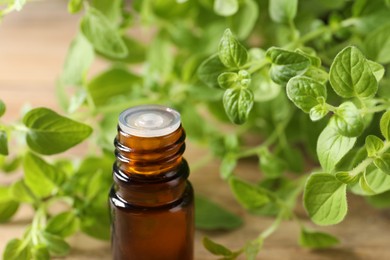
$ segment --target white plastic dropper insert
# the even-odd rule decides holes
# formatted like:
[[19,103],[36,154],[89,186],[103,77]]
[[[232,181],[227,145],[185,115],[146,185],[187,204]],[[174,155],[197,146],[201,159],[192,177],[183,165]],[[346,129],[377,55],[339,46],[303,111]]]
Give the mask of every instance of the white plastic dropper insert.
[[119,127],[126,133],[130,135],[141,137],[158,137],[170,134],[171,133],[178,129],[181,123],[180,114],[175,110],[164,106],[156,105],[141,105],[127,109],[120,114],[119,119]]

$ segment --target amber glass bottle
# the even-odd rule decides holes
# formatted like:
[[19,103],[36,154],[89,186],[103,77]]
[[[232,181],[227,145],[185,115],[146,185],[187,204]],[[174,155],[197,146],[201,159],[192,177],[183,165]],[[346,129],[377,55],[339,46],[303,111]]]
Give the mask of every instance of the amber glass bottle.
[[191,185],[187,179],[189,174],[188,164],[182,156],[185,149],[185,133],[180,123],[180,114],[176,111],[165,107],[152,105],[154,106],[140,106],[128,109],[120,114],[118,126],[118,133],[115,139],[115,147],[116,161],[113,168],[114,185],[109,193],[112,219],[112,242],[113,260],[193,260],[194,213],[193,190]]

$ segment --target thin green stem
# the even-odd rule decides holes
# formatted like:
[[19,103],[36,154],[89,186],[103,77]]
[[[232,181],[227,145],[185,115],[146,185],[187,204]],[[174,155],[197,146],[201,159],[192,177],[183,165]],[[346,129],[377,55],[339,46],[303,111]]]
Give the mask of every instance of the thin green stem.
[[337,109],[338,108],[334,106],[327,103],[324,104],[327,110],[332,112],[335,113]]
[[265,239],[275,232],[283,220],[285,215],[285,211],[284,210],[280,210],[278,215],[274,222],[273,222],[271,226],[270,226],[266,229],[258,236],[257,240],[263,240]]
[[365,114],[370,113],[375,113],[384,111],[390,108],[390,107],[387,103],[386,105],[380,105],[370,108],[365,108],[361,109],[361,112]]
[[195,162],[196,163],[191,164],[191,171],[194,172],[195,172],[207,165],[207,164],[211,162],[214,157],[211,153],[209,153],[207,154]]
[[248,71],[251,74],[261,69],[267,65],[270,64],[270,60],[269,62],[267,59],[265,59],[254,66],[249,68]]
[[[351,176],[355,176],[362,172],[373,162],[375,158],[371,157],[367,157],[367,158],[357,165],[354,169],[349,172]],[[378,157],[379,156],[386,152],[390,147],[390,142],[385,142],[383,148],[377,152]]]

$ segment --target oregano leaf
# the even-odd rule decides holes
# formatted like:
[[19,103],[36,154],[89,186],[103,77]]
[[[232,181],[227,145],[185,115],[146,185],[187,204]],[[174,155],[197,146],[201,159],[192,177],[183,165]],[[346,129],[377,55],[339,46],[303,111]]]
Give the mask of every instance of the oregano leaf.
[[317,153],[320,163],[324,170],[330,172],[334,169],[336,165],[343,157],[354,145],[356,141],[356,137],[346,137],[340,134],[335,126],[331,122],[323,130],[318,138],[317,145]]
[[4,156],[8,155],[8,137],[6,131],[2,130],[0,130],[0,155],[6,155]]
[[351,184],[355,183],[359,181],[360,176],[359,174],[355,175],[351,175],[351,173],[349,172],[337,172],[335,175],[338,180],[343,183],[347,184]]
[[373,157],[376,156],[376,153],[381,150],[384,146],[384,145],[383,141],[379,138],[373,135],[368,135],[365,140],[365,146],[369,157]]
[[257,208],[266,204],[270,201],[267,194],[260,188],[252,185],[234,177],[233,177],[229,179],[229,183],[232,190],[236,198],[241,205],[247,209],[253,209]]
[[279,23],[286,23],[293,20],[296,15],[297,11],[298,4],[298,0],[272,0],[270,1],[269,2],[269,13],[272,20]]
[[11,239],[7,244],[3,253],[3,259],[15,260],[30,259],[31,259],[31,256],[28,244],[24,243],[24,241],[19,239]]
[[337,180],[335,176],[328,173],[317,173],[311,175],[307,181],[304,193],[304,205],[309,215],[313,222],[319,225],[332,225],[341,222],[344,218],[347,212],[346,185],[338,180]]
[[6,110],[6,106],[4,102],[0,99],[0,117],[1,117],[5,114]]
[[83,4],[83,0],[69,0],[68,3],[68,7],[67,5],[68,11],[69,13],[74,14],[79,12],[82,8]]
[[327,115],[329,111],[328,111],[327,107],[323,104],[318,104],[310,109],[309,114],[311,120],[313,121],[317,121],[321,119]]
[[367,35],[364,42],[365,49],[369,57],[376,61],[380,63],[386,64],[390,62],[390,50],[389,52],[390,44],[390,27],[389,23],[379,27]]
[[350,98],[354,97],[365,98],[373,97],[376,93],[378,88],[377,82],[368,62],[364,56],[356,47],[351,46],[343,49],[342,51],[338,53],[333,62],[330,69],[330,83],[335,92],[340,96],[346,98]]
[[324,232],[314,231],[309,230],[302,228],[299,240],[299,244],[304,247],[312,249],[322,249],[331,247],[340,243],[340,241],[335,237],[334,236]]
[[298,53],[282,49],[281,48],[271,47],[266,51],[266,56],[272,63],[270,71],[270,75],[273,81],[279,84],[285,84],[293,77],[298,75],[302,75],[308,69],[310,65],[310,60],[306,57]]
[[85,37],[89,40],[96,50],[104,54],[113,58],[123,58],[127,56],[128,52],[126,45],[118,31],[115,29],[113,24],[111,24],[107,17],[98,10],[94,8],[90,7],[87,11],[82,20],[80,26],[81,31]]
[[379,169],[384,173],[390,175],[390,153],[387,153],[383,154],[379,157],[375,158],[374,162],[375,166]]
[[214,3],[214,10],[216,14],[223,16],[230,16],[234,14],[238,11],[239,7],[239,5],[238,0],[215,0]]
[[24,181],[26,185],[34,194],[40,198],[44,198],[49,196],[53,194],[57,187],[55,180],[58,176],[57,175],[56,169],[41,158],[36,155],[32,153],[27,153],[24,157],[23,163],[24,173]]
[[226,90],[223,97],[223,103],[226,113],[231,121],[236,124],[241,124],[245,123],[253,106],[254,100],[252,91],[246,88],[242,88],[238,87],[239,88],[231,88]]
[[371,188],[366,179],[366,175],[364,171],[363,173],[360,177],[359,181],[359,185],[362,190],[368,194],[375,194],[375,191]]
[[214,88],[219,88],[219,86],[218,77],[228,69],[224,65],[219,58],[218,54],[215,54],[210,57],[204,61],[202,62],[197,71],[197,74],[200,79],[203,82],[208,86]]
[[237,86],[237,82],[239,78],[238,74],[234,72],[224,72],[218,76],[218,83],[221,88],[226,89]]
[[206,198],[201,196],[195,196],[195,208],[196,206],[195,215],[195,224],[198,229],[207,230],[231,230],[237,228],[243,224],[243,220],[239,216],[234,214],[226,209]]
[[80,143],[92,133],[92,129],[87,125],[62,116],[47,108],[37,108],[31,110],[23,117],[23,122],[28,129],[26,137],[28,146],[33,150],[38,153],[46,155],[50,155],[62,152]]
[[375,77],[378,83],[383,77],[385,72],[385,71],[384,67],[380,64],[376,62],[368,60],[368,63],[371,69],[371,70]]
[[218,50],[218,54],[221,61],[226,67],[231,68],[239,68],[244,65],[245,65],[248,59],[248,53],[244,46],[237,40],[230,30],[231,29],[226,29],[221,40],[219,44]]
[[211,240],[207,237],[204,237],[202,242],[203,242],[204,247],[211,253],[215,255],[227,257],[232,257],[234,254],[231,250],[222,245],[215,242]]
[[327,95],[326,87],[318,82],[312,79],[305,76],[298,76],[291,78],[288,82],[286,87],[287,95],[289,98],[295,105],[306,113],[309,113],[312,108],[319,104],[318,99],[320,97],[326,99]]
[[63,84],[77,86],[82,85],[83,81],[86,76],[88,70],[92,63],[94,59],[94,51],[92,46],[88,40],[80,33],[71,43],[66,56],[63,69],[61,76],[61,80]]
[[382,116],[380,120],[380,129],[382,134],[386,139],[386,140],[390,141],[390,110],[388,111],[386,111]]
[[363,119],[357,107],[351,102],[348,101],[343,103],[337,108],[333,117],[334,123],[337,128],[339,133],[344,136],[351,137],[357,137],[363,132],[364,128],[364,124]]

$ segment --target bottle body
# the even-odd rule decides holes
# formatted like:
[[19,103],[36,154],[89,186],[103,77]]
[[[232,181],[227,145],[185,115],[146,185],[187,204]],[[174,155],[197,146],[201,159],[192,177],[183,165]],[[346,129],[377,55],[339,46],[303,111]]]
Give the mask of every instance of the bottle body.
[[163,136],[145,137],[134,136],[127,133],[118,126],[118,134],[115,140],[116,154],[117,159],[113,168],[113,175],[114,183],[109,195],[112,223],[112,243],[113,259],[120,260],[132,260],[189,260],[193,260],[194,212],[194,203],[192,186],[188,180],[189,170],[188,164],[182,157],[185,147],[185,134],[181,126],[173,132]]

